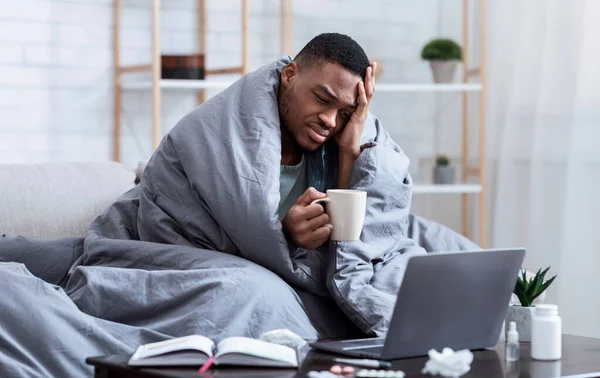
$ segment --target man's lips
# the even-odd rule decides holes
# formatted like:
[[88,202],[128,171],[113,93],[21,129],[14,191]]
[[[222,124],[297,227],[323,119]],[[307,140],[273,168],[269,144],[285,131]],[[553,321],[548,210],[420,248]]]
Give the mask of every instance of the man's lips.
[[308,124],[307,129],[308,127],[308,133],[310,137],[314,140],[319,143],[324,143],[329,135],[330,135],[330,131],[319,126],[315,124]]

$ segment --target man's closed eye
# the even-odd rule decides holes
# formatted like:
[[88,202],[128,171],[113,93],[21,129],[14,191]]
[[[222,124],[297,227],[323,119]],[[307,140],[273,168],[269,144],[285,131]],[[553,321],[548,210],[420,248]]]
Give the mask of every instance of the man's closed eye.
[[324,104],[328,104],[329,102],[325,99],[318,95],[315,95],[318,101]]

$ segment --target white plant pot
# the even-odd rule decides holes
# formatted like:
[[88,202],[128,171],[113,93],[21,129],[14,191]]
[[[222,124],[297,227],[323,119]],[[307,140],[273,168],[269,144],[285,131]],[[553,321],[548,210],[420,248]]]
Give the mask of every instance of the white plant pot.
[[434,166],[433,178],[434,184],[442,184],[449,185],[454,183],[454,167],[450,166]]
[[513,321],[516,323],[517,329],[519,336],[519,341],[524,342],[531,342],[531,326],[532,318],[534,311],[535,307],[525,307],[518,305],[513,305],[508,307],[508,310],[506,315],[505,330],[505,336],[508,331],[510,322]]
[[454,75],[459,61],[455,60],[444,61],[442,60],[431,60],[430,64],[433,75],[434,81],[437,83],[449,83],[454,81]]

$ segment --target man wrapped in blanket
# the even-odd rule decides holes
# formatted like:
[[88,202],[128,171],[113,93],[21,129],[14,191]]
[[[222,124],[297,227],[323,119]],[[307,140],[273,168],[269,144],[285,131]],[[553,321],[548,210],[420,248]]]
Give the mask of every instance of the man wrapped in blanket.
[[[378,119],[368,112],[375,89],[376,63],[371,63],[362,48],[349,36],[333,33],[317,35],[292,59],[286,56],[245,76],[183,118],[167,135],[147,165],[142,176],[138,228],[142,240],[173,244],[183,244],[235,254],[264,266],[276,273],[291,285],[313,293],[332,296],[339,307],[364,333],[381,335],[386,332],[408,257],[426,252],[409,235],[409,227],[419,223],[409,221],[412,181],[408,172],[409,160],[384,130]],[[328,217],[321,205],[310,203],[332,187],[365,190],[368,196],[365,222],[360,240],[353,242],[329,242]],[[450,247],[459,249],[471,243],[456,236]]]
[[[408,159],[382,128],[378,120],[368,112],[375,89],[375,73],[377,62],[371,63],[362,48],[350,37],[338,34],[322,34],[313,39],[282,71],[278,97],[281,126],[281,177],[279,214],[287,213],[282,220],[284,233],[295,246],[309,250],[322,246],[330,236],[329,219],[320,205],[311,205],[312,201],[325,196],[324,191],[334,186],[341,189],[362,189],[368,192],[367,216],[360,242],[331,242],[329,251],[323,252],[330,257],[327,265],[329,269],[328,288],[338,304],[363,331],[385,334],[407,257],[425,252],[407,237],[407,219],[410,207],[411,179],[408,173]],[[306,154],[323,149],[333,164],[322,169],[330,174],[330,181],[317,189],[293,172],[302,172]],[[285,182],[294,182],[291,193],[283,192]],[[375,276],[375,269],[384,269]]]

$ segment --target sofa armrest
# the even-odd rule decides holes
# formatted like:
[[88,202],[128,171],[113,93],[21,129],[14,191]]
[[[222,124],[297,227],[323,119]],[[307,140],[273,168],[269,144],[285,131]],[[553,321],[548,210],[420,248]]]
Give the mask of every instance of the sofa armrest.
[[69,162],[65,163],[21,164],[0,164],[0,235],[12,236],[19,235],[47,239],[84,236],[91,222],[109,206],[113,203],[115,199],[133,187],[136,175],[134,170],[115,162]]

